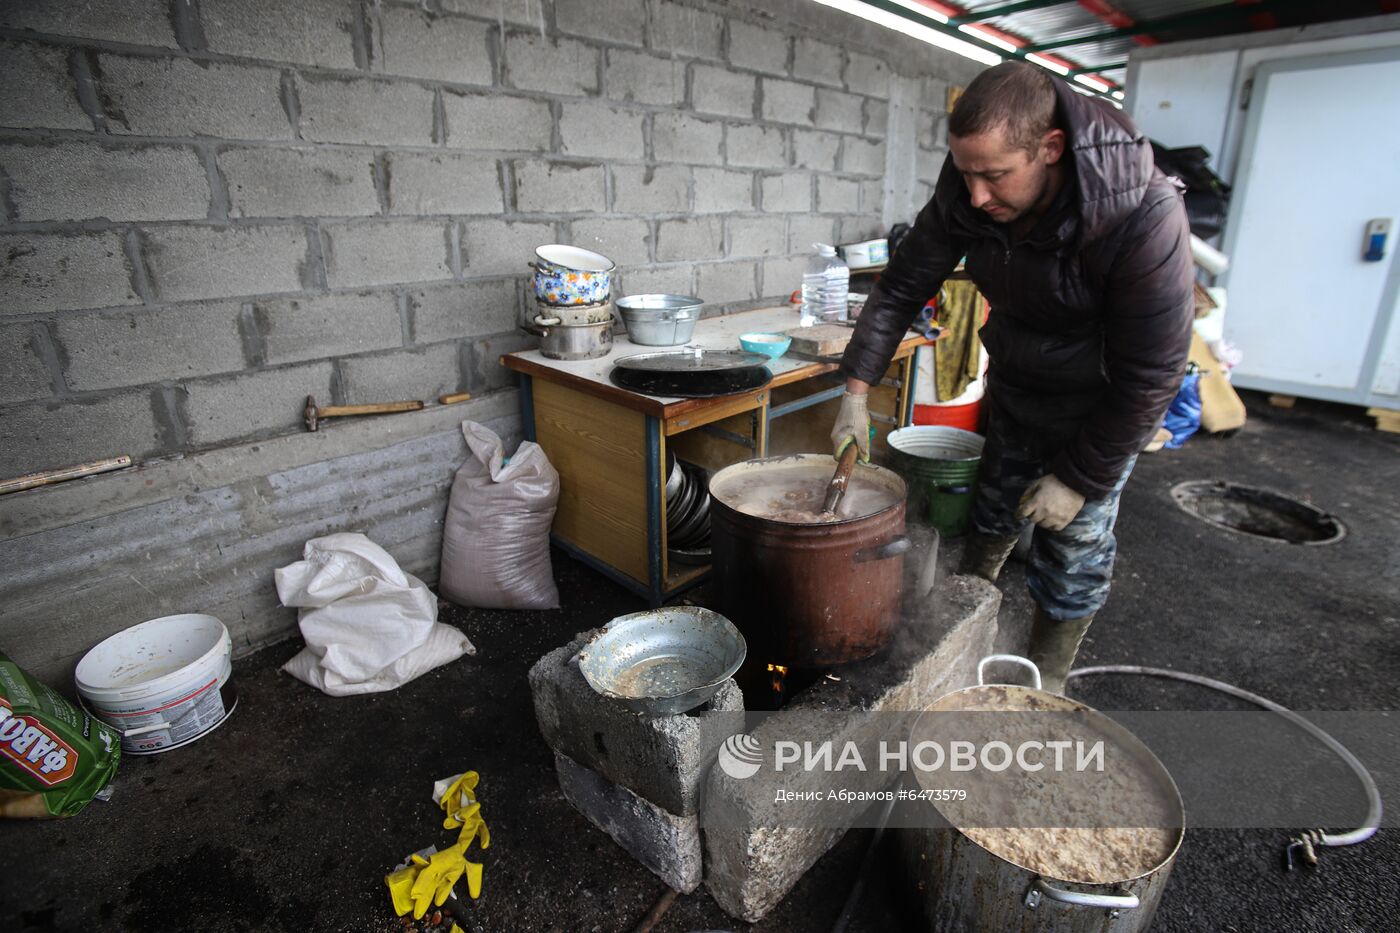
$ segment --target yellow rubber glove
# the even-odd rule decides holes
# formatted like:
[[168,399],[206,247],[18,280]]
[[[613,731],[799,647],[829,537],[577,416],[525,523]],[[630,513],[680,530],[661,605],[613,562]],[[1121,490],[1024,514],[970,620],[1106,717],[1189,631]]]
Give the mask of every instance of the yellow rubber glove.
[[479,774],[474,771],[467,771],[458,777],[445,791],[439,801],[439,805],[446,815],[443,826],[448,829],[457,828],[463,824],[457,813],[475,803],[475,790],[479,782]]
[[411,864],[384,877],[391,894],[392,904],[397,916],[404,916],[413,906],[411,891],[419,871],[419,866]]
[[480,863],[466,862],[466,872],[468,883],[468,889],[470,897],[474,900],[479,898],[482,890],[484,866]]
[[454,819],[459,821],[462,828],[459,837],[458,844],[465,848],[470,846],[471,842],[479,838],[482,849],[489,848],[490,840],[489,830],[480,815],[480,803],[473,804],[454,815]]
[[420,869],[409,893],[413,902],[413,916],[416,921],[424,916],[429,906],[441,906],[446,900],[456,882],[466,870],[468,865],[464,857],[465,846],[458,844],[436,853],[426,860],[416,854],[410,859]]

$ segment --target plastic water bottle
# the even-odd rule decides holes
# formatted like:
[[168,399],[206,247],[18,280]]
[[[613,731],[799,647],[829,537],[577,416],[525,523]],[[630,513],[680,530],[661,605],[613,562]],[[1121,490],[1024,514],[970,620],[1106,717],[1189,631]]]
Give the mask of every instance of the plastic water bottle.
[[834,322],[846,320],[849,285],[849,268],[832,246],[815,242],[816,253],[810,260],[803,277],[800,325],[811,326],[819,322]]

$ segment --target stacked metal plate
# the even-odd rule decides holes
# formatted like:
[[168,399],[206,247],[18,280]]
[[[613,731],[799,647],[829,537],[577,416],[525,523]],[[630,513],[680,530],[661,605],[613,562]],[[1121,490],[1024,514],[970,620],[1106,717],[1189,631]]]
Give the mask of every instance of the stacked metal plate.
[[670,465],[665,489],[667,522],[668,554],[671,563],[681,565],[703,565],[711,562],[708,478],[703,469],[668,457]]

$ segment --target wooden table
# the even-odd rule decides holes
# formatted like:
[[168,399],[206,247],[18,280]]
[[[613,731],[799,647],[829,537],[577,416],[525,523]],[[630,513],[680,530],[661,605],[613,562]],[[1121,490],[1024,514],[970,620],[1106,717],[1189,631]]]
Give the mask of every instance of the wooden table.
[[[540,444],[562,479],[552,538],[564,550],[657,605],[705,579],[709,566],[671,566],[668,561],[664,488],[667,452],[710,470],[769,453],[774,421],[797,422],[806,414],[805,433],[793,430],[778,452],[826,450],[834,411],[817,412],[825,402],[830,410],[845,388],[837,360],[807,360],[788,355],[768,364],[775,378],[762,389],[714,398],[688,399],[649,396],[617,387],[608,378],[616,358],[661,349],[638,345],[618,336],[610,356],[594,360],[562,361],[547,359],[534,349],[502,356],[501,363],[518,374],[525,437]],[[878,435],[909,424],[914,399],[914,352],[926,339],[910,332],[900,344],[884,381],[872,390],[871,411]],[[796,309],[784,305],[699,321],[689,347],[738,350],[740,333],[788,331],[797,325]]]

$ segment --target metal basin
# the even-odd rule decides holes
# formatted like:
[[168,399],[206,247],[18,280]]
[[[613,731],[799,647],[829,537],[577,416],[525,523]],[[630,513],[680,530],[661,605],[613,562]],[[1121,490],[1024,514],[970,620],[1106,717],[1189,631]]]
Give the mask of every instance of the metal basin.
[[629,339],[636,344],[655,346],[671,346],[683,344],[690,340],[699,319],[703,302],[694,297],[659,294],[644,294],[619,298],[616,302],[617,309],[627,328]]
[[722,615],[700,607],[678,606],[634,613],[615,618],[600,630],[577,655],[580,671],[594,690],[648,716],[675,715],[689,711],[709,700],[719,688],[741,666],[746,654],[746,643],[736,627]]

